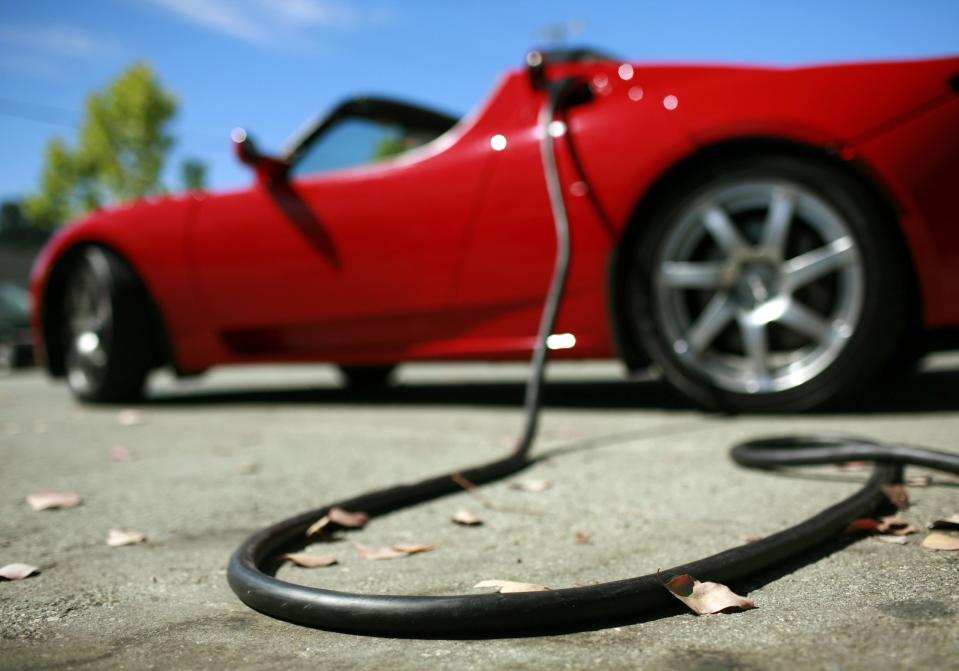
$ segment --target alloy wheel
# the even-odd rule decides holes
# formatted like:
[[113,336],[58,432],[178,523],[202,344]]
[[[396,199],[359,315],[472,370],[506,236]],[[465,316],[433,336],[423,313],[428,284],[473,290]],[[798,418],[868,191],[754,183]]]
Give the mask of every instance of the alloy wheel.
[[680,363],[696,376],[726,391],[746,394],[773,393],[792,389],[816,377],[836,360],[857,328],[864,301],[865,281],[862,257],[849,225],[835,209],[814,191],[800,183],[782,180],[749,180],[712,186],[678,214],[659,246],[652,279],[655,316],[659,333]]

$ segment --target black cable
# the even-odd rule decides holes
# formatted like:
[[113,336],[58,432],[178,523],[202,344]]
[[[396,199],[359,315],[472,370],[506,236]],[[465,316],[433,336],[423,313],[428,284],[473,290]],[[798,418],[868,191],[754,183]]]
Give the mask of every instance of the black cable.
[[376,491],[308,511],[253,534],[233,553],[226,571],[231,588],[244,603],[265,614],[307,626],[363,634],[422,637],[512,635],[537,631],[586,627],[631,618],[674,602],[661,580],[687,573],[705,581],[729,582],[756,573],[839,535],[853,520],[870,515],[885,499],[881,487],[901,480],[901,464],[914,463],[959,474],[959,455],[838,436],[821,436],[759,439],[735,447],[731,455],[741,465],[761,468],[861,460],[877,462],[866,484],[853,495],[792,527],[760,540],[654,574],[591,586],[531,593],[442,596],[363,595],[308,587],[285,582],[263,572],[260,567],[272,561],[283,548],[304,542],[306,528],[334,507],[367,513],[371,518],[460,491],[463,480],[479,485],[513,475],[530,465],[528,454],[536,434],[544,369],[548,354],[546,339],[553,330],[566,279],[570,255],[569,229],[549,125],[558,111],[578,89],[574,79],[545,84],[548,94],[539,117],[543,166],[556,230],[557,250],[552,280],[544,306],[525,399],[525,430],[513,452],[501,460],[415,483]]

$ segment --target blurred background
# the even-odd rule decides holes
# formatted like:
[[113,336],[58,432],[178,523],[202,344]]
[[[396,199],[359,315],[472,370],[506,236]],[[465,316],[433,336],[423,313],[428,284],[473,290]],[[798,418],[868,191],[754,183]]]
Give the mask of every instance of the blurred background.
[[454,3],[440,1],[348,0],[113,0],[4,2],[0,2],[0,136],[4,153],[0,166],[0,309],[6,316],[25,309],[23,292],[33,255],[51,231],[91,209],[142,196],[200,188],[225,189],[248,186],[252,174],[233,159],[227,132],[236,125],[252,129],[263,148],[274,151],[302,125],[350,94],[373,93],[402,97],[461,116],[483,100],[503,71],[518,64],[531,46],[590,45],[634,61],[729,62],[785,66],[830,61],[914,58],[955,53],[959,47],[959,2],[945,0],[905,3],[891,0],[674,2],[588,3],[570,1]]

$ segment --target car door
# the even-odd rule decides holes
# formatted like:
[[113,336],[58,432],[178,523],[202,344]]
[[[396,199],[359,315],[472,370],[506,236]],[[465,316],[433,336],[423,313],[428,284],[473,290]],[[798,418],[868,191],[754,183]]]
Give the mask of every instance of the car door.
[[209,197],[201,204],[194,226],[193,261],[211,322],[229,348],[240,354],[263,354],[348,360],[352,357],[389,352],[400,356],[405,346],[423,337],[448,303],[481,171],[478,161],[461,157],[456,134],[395,158],[388,156],[420,140],[396,132],[395,125],[368,118],[345,117],[330,125],[306,150],[297,152],[288,178],[269,186],[261,181],[246,191]]

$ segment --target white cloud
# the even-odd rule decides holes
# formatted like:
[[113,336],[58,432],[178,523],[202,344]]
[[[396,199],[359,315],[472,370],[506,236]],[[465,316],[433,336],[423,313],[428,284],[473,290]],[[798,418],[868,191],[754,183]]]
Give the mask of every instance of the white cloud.
[[186,21],[203,28],[254,44],[272,46],[293,46],[303,43],[303,32],[311,28],[351,28],[363,23],[367,17],[349,5],[338,0],[151,0],[158,6]]
[[110,46],[94,35],[77,27],[69,26],[4,26],[0,27],[0,43],[11,46],[36,52],[74,57],[95,57],[111,50]]
[[233,3],[222,0],[153,0],[156,4],[188,21],[206,28],[243,40],[258,43],[269,43],[269,33],[254,18],[244,14],[239,8],[244,6],[241,2]]
[[293,24],[338,27],[355,25],[360,20],[355,10],[348,6],[327,1],[319,0],[259,0],[259,5],[268,11],[272,11],[278,19]]
[[116,52],[114,45],[89,32],[75,26],[63,25],[2,25],[0,29],[0,68],[17,72],[27,76],[57,82],[69,79],[71,69],[75,67],[78,59],[91,61]]

